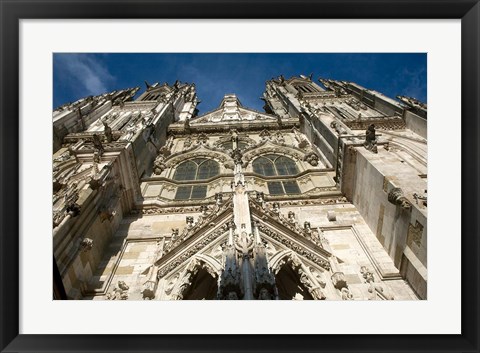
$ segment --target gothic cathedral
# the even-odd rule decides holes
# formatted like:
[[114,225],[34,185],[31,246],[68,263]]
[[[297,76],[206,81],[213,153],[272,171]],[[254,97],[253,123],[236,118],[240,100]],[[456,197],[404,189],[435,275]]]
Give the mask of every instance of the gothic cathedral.
[[116,300],[415,300],[427,298],[427,105],[409,97],[399,97],[395,100],[351,82],[320,79],[317,85],[309,76],[287,78],[282,76],[267,81],[263,96],[265,112],[245,108],[235,94],[226,94],[216,110],[198,116],[196,85],[182,82],[146,85],[146,90],[135,99],[139,88],[126,89],[87,98],[57,108],[53,113],[53,238],[55,299]]

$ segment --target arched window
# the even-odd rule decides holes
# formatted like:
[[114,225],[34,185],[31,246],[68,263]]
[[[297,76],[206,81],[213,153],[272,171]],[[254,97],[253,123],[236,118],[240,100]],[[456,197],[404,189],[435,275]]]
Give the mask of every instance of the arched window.
[[293,175],[298,174],[298,170],[296,165],[294,161],[288,157],[272,154],[258,157],[253,163],[253,168],[254,172],[262,175],[269,176]]
[[[213,160],[202,158],[197,158],[195,159],[186,161],[180,164],[176,169],[173,179],[179,181],[186,181],[205,180],[210,178],[219,174],[219,164]],[[184,186],[178,187],[175,197],[177,200],[200,199],[205,198],[207,187],[206,185],[192,185],[190,186]]]
[[[298,169],[294,161],[288,157],[272,154],[266,155],[257,158],[252,164],[254,172],[266,176],[285,176],[298,174]],[[290,194],[296,194],[301,193],[296,182],[297,181],[283,181],[273,182],[273,181],[267,183],[269,189],[269,193],[273,195]]]

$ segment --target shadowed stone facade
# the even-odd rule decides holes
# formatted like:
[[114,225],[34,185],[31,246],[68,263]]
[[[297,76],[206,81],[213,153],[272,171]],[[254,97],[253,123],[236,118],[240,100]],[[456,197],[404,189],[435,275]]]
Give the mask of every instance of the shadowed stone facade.
[[123,300],[414,300],[427,298],[427,173],[426,106],[410,97],[399,97],[400,102],[349,82],[319,79],[321,85],[304,76],[287,79],[281,76],[266,82],[264,113],[243,106],[234,94],[226,95],[214,111],[198,116],[195,85],[176,81],[173,85],[146,84],[146,90],[133,101],[139,87],[83,99],[56,109],[53,114],[54,145],[53,164],[53,244],[54,256],[68,299]]

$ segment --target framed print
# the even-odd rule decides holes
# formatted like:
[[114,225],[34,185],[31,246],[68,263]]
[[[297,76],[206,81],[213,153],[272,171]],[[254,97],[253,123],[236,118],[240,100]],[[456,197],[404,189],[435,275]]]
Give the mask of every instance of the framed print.
[[2,54],[1,293],[1,352],[47,351],[350,351],[451,351],[478,352],[478,169],[479,5],[477,1],[381,1],[377,3],[342,1],[335,4],[319,0],[305,3],[264,1],[254,3],[193,1],[180,3],[118,1],[95,3],[62,1],[2,2]]

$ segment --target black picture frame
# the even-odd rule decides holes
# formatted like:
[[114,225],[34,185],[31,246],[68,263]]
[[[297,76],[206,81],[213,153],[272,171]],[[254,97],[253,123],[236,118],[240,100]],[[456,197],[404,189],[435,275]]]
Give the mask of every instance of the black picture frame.
[[[257,0],[231,1],[225,0],[127,1],[50,0],[26,1],[0,0],[1,22],[1,60],[0,171],[0,224],[1,228],[0,247],[1,275],[0,308],[0,352],[228,352],[328,352],[479,352],[479,268],[478,213],[479,123],[480,78],[479,74],[480,38],[480,5],[478,0],[310,0]],[[19,335],[19,126],[19,19],[64,19],[95,18],[99,19],[122,18],[148,19],[155,18],[343,18],[424,18],[461,19],[462,133],[462,184],[461,188],[462,270],[462,334],[456,335],[215,335]],[[460,205],[447,205],[454,208]]]

